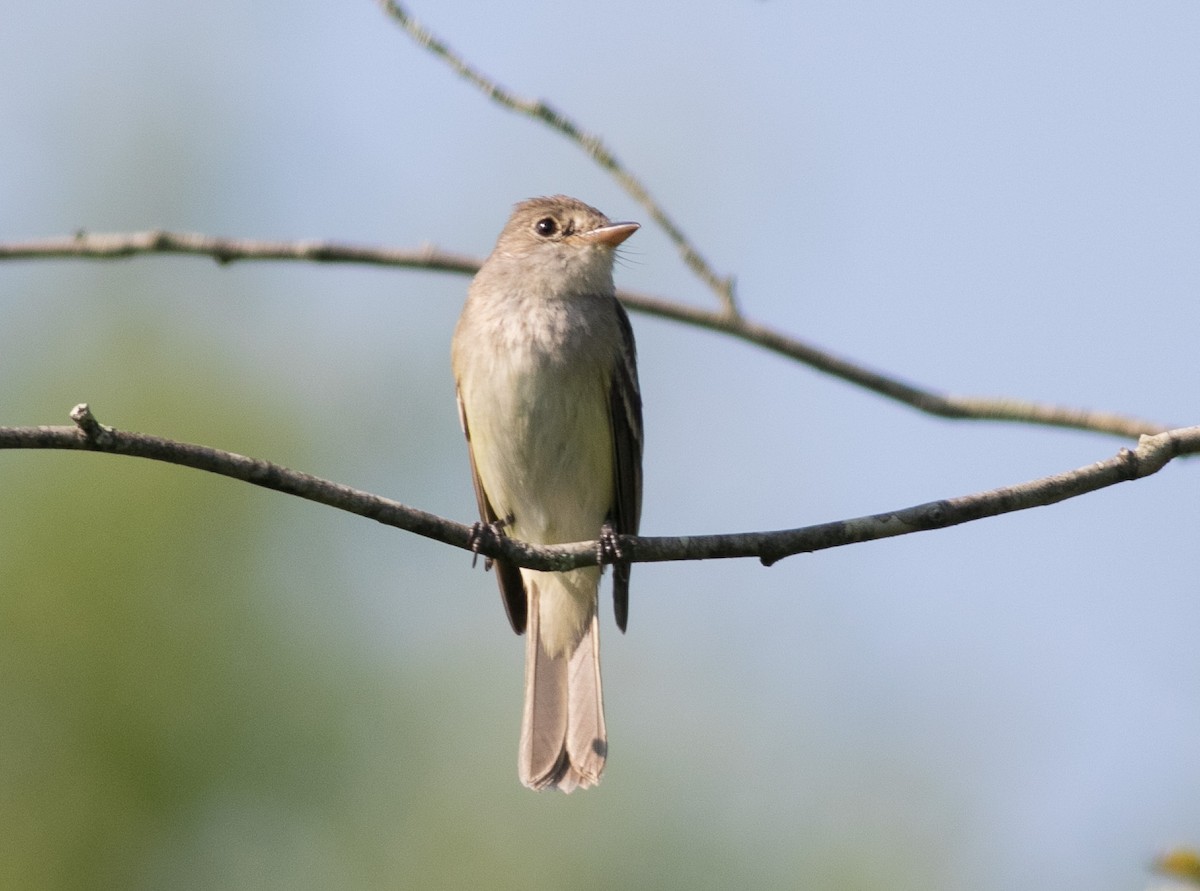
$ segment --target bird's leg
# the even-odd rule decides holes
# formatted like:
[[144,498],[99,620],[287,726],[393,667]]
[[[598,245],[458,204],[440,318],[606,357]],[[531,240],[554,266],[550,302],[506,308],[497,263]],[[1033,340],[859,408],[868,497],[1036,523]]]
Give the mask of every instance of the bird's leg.
[[606,519],[602,525],[597,548],[597,562],[603,569],[605,565],[621,561],[623,557],[619,544],[618,533],[610,520]]
[[[481,546],[485,539],[491,542],[498,542],[504,535],[503,531],[505,527],[512,524],[514,518],[510,514],[508,517],[488,522],[479,521],[473,524],[471,532],[468,538],[468,544],[473,553],[472,568],[476,566]],[[490,571],[493,564],[492,558],[485,557],[485,571]]]

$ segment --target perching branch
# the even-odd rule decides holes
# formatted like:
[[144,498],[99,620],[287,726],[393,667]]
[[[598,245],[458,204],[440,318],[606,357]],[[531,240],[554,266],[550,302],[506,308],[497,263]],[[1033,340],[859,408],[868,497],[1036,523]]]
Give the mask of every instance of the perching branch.
[[[623,289],[617,294],[629,309],[723,333],[765,348],[929,414],[952,419],[999,420],[1078,429],[1130,438],[1167,431],[1168,426],[1119,414],[1041,404],[1014,399],[956,396],[925,389],[859,364],[736,314],[707,310]],[[211,257],[221,263],[257,260],[296,260],[329,263],[353,263],[415,268],[472,275],[480,268],[478,259],[427,246],[414,250],[375,248],[322,241],[283,242],[239,239],[155,230],[135,233],[86,233],[4,244],[0,243],[0,260],[67,258],[112,259],[148,254],[187,254]]]
[[[1142,437],[1136,449],[1122,448],[1116,456],[1075,470],[1011,486],[856,518],[787,530],[694,536],[656,537],[620,536],[622,556],[633,563],[747,557],[755,557],[768,566],[787,556],[951,526],[1002,514],[1051,504],[1155,473],[1176,457],[1200,453],[1200,425]],[[85,403],[70,412],[76,426],[0,427],[0,449],[35,448],[82,450],[140,457],[204,470],[334,507],[470,551],[472,528],[379,496],[239,454],[138,433],[123,432],[100,424]],[[598,541],[538,547],[512,539],[486,536],[477,542],[478,552],[531,569],[561,571],[596,564]]]
[[676,246],[686,265],[718,295],[727,316],[738,316],[732,276],[719,276],[650,194],[644,184],[623,166],[598,136],[585,131],[569,118],[543,101],[522,98],[509,91],[468,63],[414,19],[401,5],[393,0],[381,0],[382,7],[416,42],[446,62],[459,74],[503,107],[542,122],[581,147],[593,160],[613,176],[626,192],[646,210]]

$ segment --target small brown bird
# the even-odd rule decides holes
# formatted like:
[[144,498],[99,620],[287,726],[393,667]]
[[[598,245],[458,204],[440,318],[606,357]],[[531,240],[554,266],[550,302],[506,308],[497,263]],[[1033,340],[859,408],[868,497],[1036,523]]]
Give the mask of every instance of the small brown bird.
[[[453,337],[452,356],[461,422],[467,438],[475,490],[482,522],[515,538],[539,545],[600,539],[612,553],[616,535],[638,532],[642,484],[642,416],[634,341],[628,317],[615,296],[613,269],[616,248],[639,228],[637,222],[611,222],[596,209],[567,196],[531,199],[517,205],[494,249],[475,277]],[[584,789],[597,783],[606,762],[607,740],[602,704],[597,613],[600,565],[559,573],[526,570],[501,560],[494,565],[509,620],[518,635],[527,629],[525,701],[519,756],[519,779],[530,788]],[[629,563],[614,562],[614,613],[622,632],[627,622]]]

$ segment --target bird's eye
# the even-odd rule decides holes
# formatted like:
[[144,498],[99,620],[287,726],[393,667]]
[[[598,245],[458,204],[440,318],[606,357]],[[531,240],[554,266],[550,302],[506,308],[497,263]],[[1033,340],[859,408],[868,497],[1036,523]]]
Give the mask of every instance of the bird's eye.
[[535,225],[535,231],[541,236],[546,237],[550,237],[556,234],[558,230],[558,225],[555,219],[547,217],[539,220]]

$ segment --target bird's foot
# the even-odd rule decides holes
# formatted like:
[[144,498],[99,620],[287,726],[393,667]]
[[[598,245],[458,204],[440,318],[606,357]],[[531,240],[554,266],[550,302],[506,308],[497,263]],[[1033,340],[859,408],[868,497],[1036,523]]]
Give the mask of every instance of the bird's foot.
[[600,567],[623,560],[623,555],[619,543],[618,533],[610,521],[606,520],[602,526],[597,548],[597,561]]
[[[503,529],[512,522],[511,518],[499,519],[489,523],[479,522],[474,523],[468,539],[468,545],[473,553],[472,568],[476,566],[481,547],[485,541],[489,543],[496,543],[504,536]],[[493,564],[492,558],[485,557],[484,570],[490,571]]]

